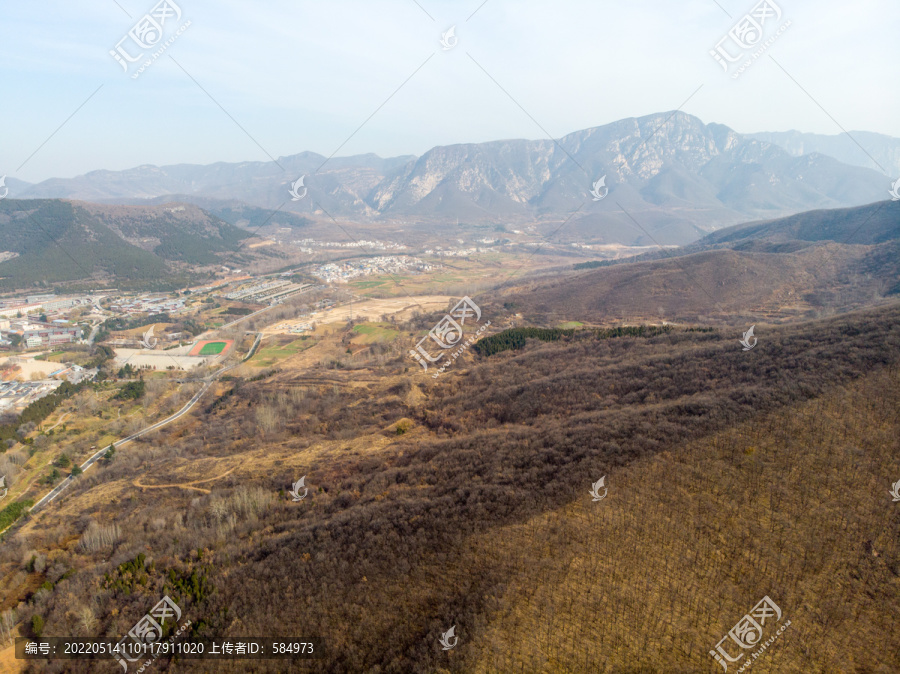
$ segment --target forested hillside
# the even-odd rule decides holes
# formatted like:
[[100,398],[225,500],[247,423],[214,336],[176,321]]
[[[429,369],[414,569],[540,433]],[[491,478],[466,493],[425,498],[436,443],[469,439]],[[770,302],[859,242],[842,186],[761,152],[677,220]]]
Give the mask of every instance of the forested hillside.
[[80,282],[87,287],[104,283],[116,283],[119,287],[160,288],[181,287],[208,274],[199,270],[198,265],[213,265],[237,252],[241,241],[249,236],[246,232],[193,206],[173,204],[157,207],[104,206],[59,200],[36,200],[30,201],[7,199],[0,201],[0,251],[18,254],[0,264],[0,288],[15,289],[59,283]]
[[[76,572],[31,605],[51,633],[82,634],[75,609],[94,597],[95,634],[122,635],[164,592],[174,596],[203,635],[322,636],[327,647],[323,661],[291,665],[296,671],[373,672],[571,671],[713,671],[708,649],[763,596],[770,594],[796,626],[756,669],[760,671],[874,671],[900,644],[889,622],[900,601],[891,581],[900,565],[896,509],[887,492],[891,481],[900,478],[896,457],[900,425],[900,308],[896,306],[761,331],[756,349],[745,353],[731,331],[686,331],[602,339],[570,336],[468,359],[464,368],[435,380],[388,376],[405,365],[401,358],[378,369],[323,373],[320,386],[285,372],[225,391],[195,424],[118,460],[79,484],[39,530],[27,529],[29,545],[55,547],[72,536],[70,513],[81,513],[77,532],[87,532],[88,518],[103,524],[115,517],[120,535],[105,547],[65,545],[54,560]],[[161,493],[134,485],[188,483],[201,470],[217,474],[232,470],[210,493],[175,489]],[[177,666],[186,671],[243,671],[241,662],[185,661]],[[310,496],[297,504],[279,494],[304,474]],[[608,498],[594,503],[587,492],[600,476],[607,476]],[[460,646],[445,653],[437,638],[455,624]],[[17,565],[28,550],[13,541],[1,563]],[[257,661],[256,671],[284,671],[282,661]],[[148,553],[137,575],[116,570]],[[834,646],[808,650],[809,634]],[[67,671],[100,671],[78,662]],[[862,635],[881,640],[878,653]]]

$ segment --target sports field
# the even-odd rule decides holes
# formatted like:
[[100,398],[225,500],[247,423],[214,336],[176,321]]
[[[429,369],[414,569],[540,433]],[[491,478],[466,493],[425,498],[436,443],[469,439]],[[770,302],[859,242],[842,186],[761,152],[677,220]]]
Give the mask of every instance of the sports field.
[[189,355],[196,356],[211,356],[220,354],[231,346],[233,340],[210,340],[200,342],[192,348]]
[[203,345],[199,355],[203,356],[208,355],[216,355],[222,352],[226,345],[224,342],[210,342]]

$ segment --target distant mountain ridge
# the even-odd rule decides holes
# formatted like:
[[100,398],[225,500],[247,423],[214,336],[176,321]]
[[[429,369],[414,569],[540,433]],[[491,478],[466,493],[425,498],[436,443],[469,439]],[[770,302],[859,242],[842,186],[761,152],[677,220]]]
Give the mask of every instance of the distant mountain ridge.
[[119,287],[176,288],[210,275],[210,270],[227,261],[247,259],[253,255],[239,246],[250,234],[193,205],[176,203],[157,206],[111,206],[60,200],[29,200],[5,199],[0,202],[0,252],[16,253],[16,257],[0,262],[0,288],[24,288],[59,283],[92,283],[114,281]]
[[716,232],[679,251],[659,252],[633,260],[599,263],[601,267],[533,288],[514,289],[498,301],[543,323],[568,320],[608,321],[699,321],[725,316],[745,316],[749,322],[806,318],[825,312],[843,311],[866,306],[882,300],[900,298],[900,202],[888,201],[861,207],[809,212],[771,221],[740,225]]
[[[875,170],[845,164],[822,154],[795,156],[778,146],[677,111],[628,119],[568,134],[558,140],[508,140],[434,147],[420,157],[380,158],[372,154],[330,159],[308,151],[272,162],[219,163],[210,165],[142,166],[124,171],[96,171],[71,179],[53,179],[12,191],[15,198],[71,198],[98,201],[147,200],[179,194],[243,202],[261,208],[289,210],[306,216],[374,220],[452,221],[457,218],[483,223],[571,220],[570,230],[595,242],[646,245],[656,242],[684,244],[722,226],[820,208],[860,205],[885,198],[885,177]],[[603,201],[593,201],[589,191],[594,180],[606,175],[610,193]],[[287,193],[291,183],[304,174],[309,196],[294,202]]]
[[808,243],[831,241],[842,244],[874,245],[893,240],[900,240],[900,202],[885,201],[860,207],[806,212],[771,221],[745,223],[714,232],[694,244],[698,249],[723,246],[734,247],[752,241],[759,243],[778,243],[801,242]]
[[749,137],[779,146],[793,156],[800,156],[805,154],[818,153],[832,157],[846,164],[880,170],[879,165],[895,179],[900,177],[900,139],[877,133],[862,131],[852,131],[847,134],[830,135],[806,133],[793,130],[785,132],[765,132],[746,134]]

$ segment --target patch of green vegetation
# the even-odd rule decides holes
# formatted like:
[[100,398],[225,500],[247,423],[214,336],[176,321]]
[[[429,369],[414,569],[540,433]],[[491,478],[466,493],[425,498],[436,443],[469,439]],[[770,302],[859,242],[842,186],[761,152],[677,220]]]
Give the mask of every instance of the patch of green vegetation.
[[251,314],[254,310],[250,308],[234,307],[227,307],[221,312],[231,315],[242,316]]
[[199,353],[200,356],[213,355],[217,355],[221,353],[225,348],[228,344],[225,342],[211,342],[204,345],[201,349]]
[[146,586],[150,580],[150,574],[155,572],[155,563],[146,564],[146,554],[140,553],[133,560],[121,563],[113,573],[104,574],[104,588],[130,595],[138,586]]
[[600,260],[596,261],[591,261],[573,264],[573,270],[582,270],[591,269],[608,266],[612,265],[612,261],[606,260]]
[[99,368],[109,361],[115,358],[115,353],[111,347],[104,345],[98,345],[95,348],[93,357],[84,364],[84,367],[89,368]]
[[34,500],[26,499],[21,501],[15,502],[8,505],[0,511],[0,531],[5,529],[21,517],[30,507],[34,505]]
[[123,367],[118,370],[116,374],[117,377],[123,379],[132,377],[137,373],[137,369],[127,362]]
[[565,337],[570,338],[574,336],[601,339],[607,339],[632,336],[637,337],[651,337],[667,333],[674,329],[670,326],[630,326],[624,327],[579,330],[569,329],[525,327],[508,329],[479,341],[472,346],[473,351],[484,357],[508,350],[520,349],[525,346],[527,339],[537,339],[543,341],[557,341]]
[[287,344],[279,345],[272,345],[262,348],[261,346],[254,355],[247,363],[254,367],[270,367],[278,361],[293,355],[313,346],[313,343],[301,339],[297,339]]
[[124,317],[115,317],[107,319],[102,325],[104,329],[116,331],[125,331],[153,324],[160,324],[161,329],[172,323],[169,314],[163,313],[153,316],[139,316],[132,318]]
[[65,357],[66,353],[62,351],[56,351],[48,354],[46,353],[37,355],[34,359],[40,361],[61,362]]
[[136,400],[143,396],[145,389],[145,384],[142,380],[140,381],[129,382],[124,386],[123,386],[115,397],[115,399],[128,400]]
[[559,329],[566,329],[579,328],[583,326],[583,323],[576,321],[568,321],[556,326]]
[[385,342],[394,340],[400,333],[392,324],[381,322],[377,323],[373,322],[355,325],[352,330],[362,338],[355,340],[357,343],[370,344],[378,342]]
[[200,602],[204,599],[209,596],[213,589],[206,572],[194,568],[190,574],[184,573],[179,573],[174,569],[170,568],[167,573],[165,587],[179,594],[183,597],[188,597],[192,599],[195,604]]

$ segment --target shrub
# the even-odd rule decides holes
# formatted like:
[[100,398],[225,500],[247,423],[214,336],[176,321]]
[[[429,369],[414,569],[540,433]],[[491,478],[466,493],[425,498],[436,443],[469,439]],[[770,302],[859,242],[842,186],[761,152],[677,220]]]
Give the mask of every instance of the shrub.
[[34,502],[26,499],[26,500],[15,502],[8,505],[0,511],[0,532],[12,524],[28,510],[32,506]]
[[136,400],[142,397],[145,391],[145,382],[143,380],[126,383],[120,391],[115,397],[116,399],[129,400]]

